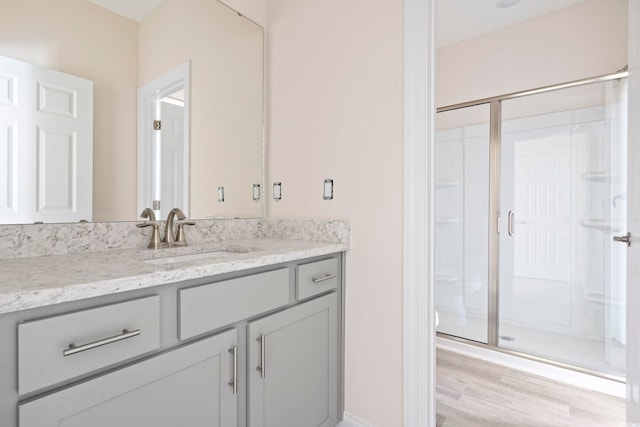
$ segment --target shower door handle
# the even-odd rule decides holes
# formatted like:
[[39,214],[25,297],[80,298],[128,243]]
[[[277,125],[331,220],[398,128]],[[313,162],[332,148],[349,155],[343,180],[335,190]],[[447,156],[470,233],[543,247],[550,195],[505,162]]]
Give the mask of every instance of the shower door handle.
[[515,211],[511,210],[508,213],[508,224],[507,231],[509,236],[513,236],[515,231],[515,223],[514,212]]
[[630,247],[631,243],[631,236],[629,232],[627,232],[626,235],[622,236],[613,236],[613,241],[618,242],[626,243],[627,247]]

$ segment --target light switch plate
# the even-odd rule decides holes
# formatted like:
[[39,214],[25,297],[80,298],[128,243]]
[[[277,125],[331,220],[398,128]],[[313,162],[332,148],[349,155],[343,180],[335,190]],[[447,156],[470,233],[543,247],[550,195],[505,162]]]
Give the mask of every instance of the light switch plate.
[[333,180],[331,179],[326,179],[324,180],[323,199],[326,200],[332,200],[333,198]]
[[282,192],[281,183],[279,182],[274,182],[273,187],[273,196],[274,200],[281,200],[282,198]]

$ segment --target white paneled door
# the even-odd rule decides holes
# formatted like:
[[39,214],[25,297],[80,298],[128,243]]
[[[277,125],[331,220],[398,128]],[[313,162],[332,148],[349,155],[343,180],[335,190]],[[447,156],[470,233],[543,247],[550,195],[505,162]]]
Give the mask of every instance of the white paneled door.
[[160,188],[156,191],[160,194],[161,206],[161,212],[167,212],[174,207],[180,207],[185,206],[184,196],[185,164],[184,158],[185,154],[184,141],[184,106],[177,103],[164,100],[160,101],[161,109],[161,120],[162,124],[161,133],[161,171],[160,175],[161,179]]
[[0,223],[65,222],[92,221],[93,110],[93,83],[85,79],[0,56]]
[[569,172],[569,146],[567,138],[551,138],[541,141],[522,141],[516,145],[514,161],[515,188],[519,190],[514,195],[513,226],[517,231],[519,238],[514,240],[514,275],[538,279],[567,281],[570,258],[570,243],[569,222],[570,208],[566,193],[570,187]]

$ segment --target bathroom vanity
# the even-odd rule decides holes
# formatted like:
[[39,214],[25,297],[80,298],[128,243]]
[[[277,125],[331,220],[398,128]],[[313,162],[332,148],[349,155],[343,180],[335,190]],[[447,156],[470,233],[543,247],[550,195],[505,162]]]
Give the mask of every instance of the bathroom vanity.
[[0,261],[1,292],[0,297],[0,379],[0,427],[62,426],[125,427],[278,426],[335,426],[342,417],[343,363],[343,332],[344,244],[271,239],[198,244],[176,250],[121,250]]

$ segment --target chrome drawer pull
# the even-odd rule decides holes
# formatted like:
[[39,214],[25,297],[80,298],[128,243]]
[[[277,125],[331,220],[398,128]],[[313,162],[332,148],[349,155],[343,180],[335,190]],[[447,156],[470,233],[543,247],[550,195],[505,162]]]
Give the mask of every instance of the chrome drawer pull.
[[336,278],[338,276],[335,274],[327,274],[323,277],[319,278],[313,278],[311,279],[314,284],[320,283],[322,282]]
[[265,377],[265,352],[266,338],[264,334],[261,334],[256,340],[261,343],[260,344],[260,366],[256,367],[256,371],[260,372],[260,377],[263,378]]
[[233,393],[234,395],[237,394],[237,383],[238,367],[238,363],[237,346],[233,346],[232,348],[227,351],[232,354],[233,360],[233,377],[232,381],[227,384],[232,387]]
[[112,343],[140,335],[141,331],[138,329],[131,331],[124,329],[121,334],[111,337],[78,346],[73,343],[69,344],[69,348],[63,351],[63,356],[69,356],[81,352]]

